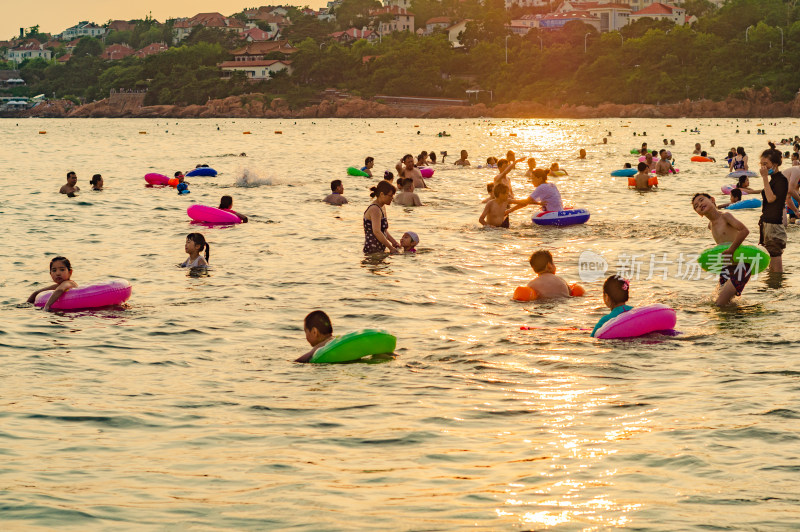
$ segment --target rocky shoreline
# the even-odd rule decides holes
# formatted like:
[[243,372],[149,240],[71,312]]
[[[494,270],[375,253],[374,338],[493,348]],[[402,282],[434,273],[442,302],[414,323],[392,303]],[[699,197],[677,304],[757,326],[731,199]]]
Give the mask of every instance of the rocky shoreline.
[[73,118],[317,118],[544,118],[552,119],[559,118],[577,119],[584,118],[679,118],[683,117],[730,118],[761,118],[800,117],[800,94],[791,102],[775,102],[768,89],[742,91],[738,98],[730,97],[722,101],[700,100],[658,105],[640,104],[603,104],[596,106],[570,105],[548,105],[532,102],[512,102],[489,107],[482,103],[470,106],[445,106],[423,109],[406,105],[398,106],[357,98],[327,100],[299,109],[292,110],[285,100],[279,98],[268,100],[263,94],[252,94],[208,101],[205,105],[191,105],[187,106],[165,105],[145,106],[139,101],[111,98],[79,106],[64,100],[56,100],[43,103],[36,107],[19,113],[19,117]]

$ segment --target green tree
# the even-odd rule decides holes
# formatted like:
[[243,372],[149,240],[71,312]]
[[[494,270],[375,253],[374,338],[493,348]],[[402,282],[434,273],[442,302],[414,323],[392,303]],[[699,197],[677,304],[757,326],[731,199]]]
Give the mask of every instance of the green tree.
[[101,42],[95,38],[87,36],[82,36],[72,52],[73,57],[94,56],[94,57],[98,56],[102,53],[103,49]]
[[341,30],[345,30],[351,27],[361,27],[369,24],[369,11],[381,8],[381,3],[377,0],[343,0],[341,4],[336,10],[336,20]]

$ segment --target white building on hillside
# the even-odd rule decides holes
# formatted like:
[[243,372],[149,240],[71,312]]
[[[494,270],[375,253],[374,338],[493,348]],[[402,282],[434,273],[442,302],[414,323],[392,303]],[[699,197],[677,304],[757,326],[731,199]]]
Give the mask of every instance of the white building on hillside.
[[687,22],[686,10],[684,8],[658,2],[656,2],[645,8],[634,12],[629,15],[632,22],[645,18],[651,18],[655,20],[669,20],[673,22],[677,25],[685,25]]
[[103,37],[106,33],[106,29],[92,22],[83,21],[65,30],[60,36],[60,40],[65,40],[67,41],[86,36],[97,38]]

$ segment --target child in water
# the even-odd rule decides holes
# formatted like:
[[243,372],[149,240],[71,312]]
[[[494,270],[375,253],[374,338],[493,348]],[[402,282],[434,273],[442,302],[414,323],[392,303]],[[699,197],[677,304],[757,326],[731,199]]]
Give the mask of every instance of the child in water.
[[28,303],[34,303],[37,296],[41,293],[50,290],[54,290],[44,307],[44,311],[49,311],[51,306],[67,291],[78,286],[77,283],[71,280],[72,270],[70,262],[66,257],[59,256],[52,259],[50,263],[50,272],[51,278],[55,284],[38,290],[32,293],[28,299]]
[[743,242],[749,233],[748,229],[730,213],[722,213],[717,209],[713,199],[708,193],[697,193],[692,200],[693,209],[701,216],[709,220],[708,226],[716,243],[730,245],[728,249],[722,253],[721,267],[719,281],[720,289],[715,302],[717,306],[723,306],[729,303],[733,297],[741,295],[743,289],[751,277],[751,268],[743,264],[733,264],[731,259],[736,250]]
[[305,317],[304,324],[304,330],[306,339],[313,348],[308,352],[294,361],[296,362],[303,363],[308,363],[316,351],[332,340],[332,327],[331,320],[325,312],[317,310],[310,313]]
[[538,250],[531,255],[529,261],[533,271],[537,274],[536,278],[529,282],[527,286],[535,291],[539,298],[553,298],[570,297],[571,293],[571,289],[565,280],[555,275],[556,269],[552,255],[548,250]]
[[414,193],[415,187],[413,179],[409,178],[400,178],[396,181],[398,185],[403,191],[396,195],[394,199],[394,203],[403,206],[422,206],[422,204],[418,194]]
[[508,188],[504,183],[494,184],[492,192],[493,198],[488,202],[479,218],[479,223],[484,226],[488,226],[509,228],[509,220],[505,213],[508,207]]
[[404,233],[400,240],[400,244],[403,249],[403,253],[416,253],[415,245],[418,245],[420,240],[418,235],[414,232],[409,231],[409,232]]
[[[185,251],[189,256],[186,261],[179,265],[180,267],[189,268],[208,267],[208,262],[210,255],[210,248],[204,237],[201,233],[190,233],[187,237],[185,245]],[[199,254],[205,249],[205,258]]]
[[635,186],[636,190],[643,191],[649,191],[652,187],[649,182],[650,176],[649,165],[645,162],[640,162],[637,167],[638,171],[635,177]]
[[730,202],[728,203],[722,204],[717,207],[720,209],[726,208],[732,205],[741,201],[742,199],[742,190],[737,188],[732,190],[730,194]]
[[594,337],[596,333],[607,321],[618,316],[624,312],[631,311],[633,307],[625,304],[629,298],[629,281],[617,276],[611,276],[604,281],[603,290],[603,300],[605,304],[612,311],[600,319],[592,330],[591,336]]
[[753,189],[750,186],[749,176],[742,175],[738,179],[737,183],[736,188],[743,192],[750,194],[759,194],[761,191]]
[[59,191],[61,194],[65,194],[69,197],[75,197],[76,193],[81,191],[77,184],[77,177],[75,171],[71,171],[67,173],[67,183],[61,187]]
[[232,205],[232,197],[227,195],[221,197],[219,208],[220,209],[235,215],[244,223],[249,222],[247,217],[236,212],[231,209]]

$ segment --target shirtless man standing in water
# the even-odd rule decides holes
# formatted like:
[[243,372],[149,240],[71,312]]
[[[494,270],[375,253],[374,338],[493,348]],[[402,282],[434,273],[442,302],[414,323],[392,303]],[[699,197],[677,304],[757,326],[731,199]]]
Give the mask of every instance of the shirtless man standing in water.
[[411,154],[407,154],[396,167],[399,177],[409,178],[413,180],[414,186],[416,188],[428,188],[418,168],[415,167],[414,162],[414,158]]

